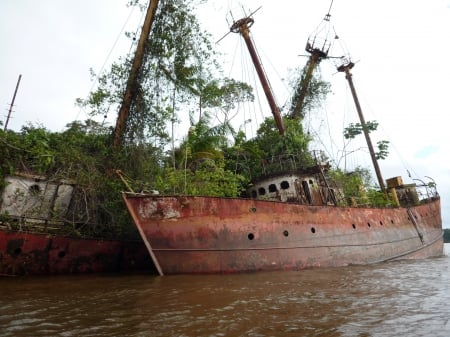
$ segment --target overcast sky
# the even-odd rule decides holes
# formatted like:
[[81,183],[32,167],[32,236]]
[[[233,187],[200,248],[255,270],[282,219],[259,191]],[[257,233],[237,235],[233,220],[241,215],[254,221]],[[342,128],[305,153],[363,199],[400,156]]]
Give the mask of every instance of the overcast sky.
[[[384,0],[372,1],[350,0],[334,0],[331,10],[331,23],[340,38],[335,47],[345,46],[356,64],[352,74],[366,120],[377,120],[380,124],[376,138],[391,141],[389,159],[379,162],[385,178],[401,174],[405,182],[412,182],[408,172],[415,178],[427,180],[426,176],[432,177],[437,183],[442,199],[444,226],[450,227],[450,129],[447,122],[450,104],[449,86],[450,76],[450,0]],[[9,129],[18,130],[27,122],[39,123],[54,131],[63,130],[66,124],[77,119],[86,120],[87,114],[74,105],[76,97],[85,98],[93,87],[89,72],[90,67],[97,72],[130,50],[130,43],[124,36],[124,31],[137,31],[143,14],[126,6],[127,0],[87,0],[73,1],[51,0],[1,0],[0,5],[0,39],[3,48],[0,54],[0,120],[5,121],[19,75],[23,74],[9,125]],[[199,10],[201,21],[217,41],[228,32],[227,18],[231,10],[235,19],[241,18],[243,11],[257,10],[252,33],[280,106],[285,103],[289,95],[286,81],[290,69],[303,65],[306,60],[302,55],[307,38],[321,22],[331,4],[330,0],[305,1],[233,0],[213,0]],[[354,106],[348,95],[348,87],[343,74],[337,73],[332,62],[321,63],[322,74],[333,84],[334,93],[321,112],[316,114],[311,122],[311,132],[322,133],[324,124],[332,124],[341,128],[350,122],[358,122]],[[239,37],[231,33],[217,45],[224,54],[224,65],[231,64]],[[336,142],[330,153],[339,157],[342,143]],[[107,119],[114,123],[117,111],[111,111]]]

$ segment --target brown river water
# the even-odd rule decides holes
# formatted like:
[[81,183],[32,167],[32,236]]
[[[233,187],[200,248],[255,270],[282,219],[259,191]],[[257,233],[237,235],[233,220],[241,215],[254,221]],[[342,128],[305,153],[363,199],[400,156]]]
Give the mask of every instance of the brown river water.
[[393,262],[363,267],[359,266],[331,269],[316,269],[297,272],[262,273],[231,275],[189,276],[118,275],[104,275],[16,278],[0,278],[0,336],[84,336],[159,336],[194,337],[250,336],[254,337],[275,336],[450,336],[450,245],[446,244],[446,256],[429,260]]

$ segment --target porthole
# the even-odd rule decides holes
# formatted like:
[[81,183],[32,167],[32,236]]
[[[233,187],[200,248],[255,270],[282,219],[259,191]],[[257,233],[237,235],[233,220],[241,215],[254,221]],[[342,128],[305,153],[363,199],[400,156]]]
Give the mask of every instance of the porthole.
[[254,190],[252,190],[251,193],[251,197],[253,198],[257,198],[257,192]]
[[380,225],[383,226],[383,222],[381,221],[380,220]]
[[356,225],[354,224],[352,224],[352,228],[355,229],[356,229]]
[[254,234],[253,233],[249,233],[248,235],[248,239],[251,240],[255,239],[254,238]]
[[277,191],[276,185],[274,184],[270,184],[269,187],[269,192],[273,192],[272,193]]
[[258,189],[259,196],[260,195],[265,195],[266,193],[266,192],[265,188],[262,187]]
[[367,224],[370,229],[371,225],[371,224],[368,222]]
[[289,187],[290,186],[288,181],[283,181],[280,183],[280,187],[283,189],[288,189]]
[[288,237],[289,233],[287,230],[284,230],[283,233],[284,236],[287,237]]
[[316,229],[313,227],[311,227],[311,232],[314,233],[316,232]]
[[33,195],[39,195],[40,193],[40,189],[39,185],[35,184],[34,184],[29,187],[29,193]]

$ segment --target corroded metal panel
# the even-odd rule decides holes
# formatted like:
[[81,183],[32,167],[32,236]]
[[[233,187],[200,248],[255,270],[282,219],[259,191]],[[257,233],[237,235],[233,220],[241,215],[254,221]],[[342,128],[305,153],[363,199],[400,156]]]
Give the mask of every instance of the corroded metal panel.
[[68,274],[131,271],[154,271],[148,252],[142,242],[129,242],[74,238],[22,232],[0,230],[0,276],[35,275]]
[[69,206],[72,197],[73,185],[63,182],[51,182],[42,177],[24,176],[8,176],[4,178],[5,184],[1,197],[0,204],[0,213],[7,214],[14,217],[25,217],[33,219],[46,219],[52,216],[56,216],[63,217]]
[[265,270],[297,270],[305,268],[342,266],[352,264],[369,264],[408,256],[438,256],[443,254],[442,232],[439,199],[411,209],[416,218],[414,222],[410,219],[406,208],[360,208],[300,205],[291,203],[231,198],[124,195],[127,206],[135,214],[134,219],[141,233],[149,243],[155,258],[165,274],[188,273],[226,273]]

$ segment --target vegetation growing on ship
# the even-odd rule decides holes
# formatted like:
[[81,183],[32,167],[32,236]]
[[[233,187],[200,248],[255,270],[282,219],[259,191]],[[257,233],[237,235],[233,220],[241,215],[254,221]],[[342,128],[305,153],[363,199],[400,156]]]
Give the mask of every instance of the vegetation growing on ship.
[[[144,176],[153,183],[151,187],[167,192],[206,194],[231,196],[237,194],[240,189],[242,178],[225,169],[223,156],[218,155],[225,145],[228,137],[235,132],[229,126],[229,114],[238,103],[253,99],[252,89],[249,85],[221,76],[219,64],[215,60],[215,55],[209,35],[202,30],[194,15],[195,11],[191,2],[183,0],[161,1],[145,51],[145,58],[134,90],[138,93],[136,100],[132,105],[126,125],[123,148],[131,148],[139,144],[147,144],[151,142],[156,147],[167,150],[166,155],[153,158],[136,156],[132,159],[137,162],[150,161],[158,164],[164,169],[163,176],[143,174],[137,170],[124,170],[131,179],[138,179]],[[89,96],[87,100],[78,100],[79,105],[91,111],[93,115],[106,116],[121,103],[130,64],[128,59],[114,64],[109,72],[100,75],[98,89]],[[191,133],[176,147],[173,135],[169,136],[167,121],[172,122],[172,130],[180,116],[191,116]],[[208,110],[219,110],[221,114],[214,114],[215,120],[220,120],[221,126],[205,125],[211,120]],[[217,182],[224,188],[217,189]],[[204,176],[211,175],[210,179]]]
[[374,206],[389,207],[393,206],[392,201],[387,198],[385,194],[380,191],[379,188],[374,187],[373,179],[370,172],[367,168],[358,167],[350,172],[346,172],[338,168],[331,170],[327,173],[331,181],[333,181],[342,188],[343,195],[345,196],[345,205],[352,206],[359,206],[363,205],[370,206],[370,205]]
[[[344,129],[344,139],[353,139],[357,136],[363,134],[364,130],[362,125],[359,123],[352,123]],[[383,140],[377,142],[378,152],[374,153],[377,160],[386,159],[389,153],[388,150],[389,145],[389,141]],[[368,132],[369,133],[377,130],[378,126],[378,122],[374,121],[366,121],[365,126]]]
[[[114,171],[118,169],[126,174],[126,178],[134,191],[157,190],[162,193],[224,196],[228,197],[239,196],[251,180],[276,168],[276,164],[285,159],[295,156],[299,166],[313,166],[316,160],[309,151],[310,136],[303,128],[301,119],[284,118],[286,136],[281,138],[272,118],[266,119],[260,126],[255,137],[248,140],[243,130],[234,130],[230,123],[237,104],[253,100],[253,92],[250,85],[221,76],[209,35],[203,32],[195,16],[192,3],[186,0],[161,1],[145,53],[145,59],[136,85],[137,97],[132,104],[121,148],[117,149],[111,146],[113,128],[89,119],[83,122],[77,121],[68,124],[64,131],[52,132],[39,125],[26,125],[18,132],[0,130],[0,178],[18,172],[26,172],[47,176],[50,180],[67,179],[73,181],[76,187],[70,210],[64,220],[66,233],[90,236],[133,238],[137,234],[119,193],[126,188]],[[121,102],[131,63],[131,55],[113,64],[108,71],[98,75],[98,87],[86,100],[78,99],[76,103],[90,113],[92,117],[115,115]],[[369,199],[372,191],[362,188],[367,172],[360,170],[351,175],[336,170],[332,174],[354,200]],[[329,90],[327,83],[315,76],[308,98],[304,103],[301,117],[322,101]],[[182,116],[190,116],[189,133],[176,145],[173,134],[168,132]]]
[[[126,162],[130,153],[126,150],[119,156],[115,156],[108,145],[112,129],[103,127],[92,120],[84,122],[74,122],[68,125],[66,130],[62,132],[52,132],[41,126],[25,125],[19,132],[9,131],[0,131],[0,154],[1,158],[0,177],[2,182],[5,175],[20,173],[47,177],[50,181],[57,182],[63,180],[76,184],[68,212],[62,219],[58,216],[58,220],[63,220],[65,224],[62,229],[64,233],[84,236],[119,237],[128,238],[137,237],[135,230],[129,223],[129,217],[121,203],[119,191],[124,188],[121,182],[109,174],[111,160],[117,159],[122,162]],[[139,147],[133,150],[138,151]]]
[[[239,102],[252,99],[252,89],[246,84],[220,76],[208,34],[201,31],[190,2],[182,0],[161,2],[146,49],[144,62],[135,90],[139,93],[131,108],[122,147],[113,151],[111,144],[112,128],[89,120],[85,122],[72,122],[64,132],[52,132],[41,126],[26,125],[20,132],[7,131],[1,135],[2,147],[1,177],[18,172],[27,172],[43,175],[52,180],[63,178],[72,180],[77,186],[73,212],[66,218],[70,231],[86,235],[98,235],[114,237],[124,237],[134,228],[119,193],[126,188],[114,172],[117,168],[125,172],[134,190],[154,189],[158,188],[165,192],[204,194],[230,196],[240,194],[244,178],[225,168],[225,160],[220,151],[226,146],[224,128],[214,128],[204,122],[209,119],[207,110],[218,106],[222,110],[223,124],[227,124],[227,113]],[[78,99],[76,104],[91,112],[92,116],[115,114],[121,102],[131,63],[131,56],[113,64],[110,70],[98,77],[98,87],[86,100]],[[170,137],[167,131],[168,120],[175,124],[178,114],[198,116],[196,122],[193,116],[191,123],[198,130],[192,133],[177,147],[167,151]],[[235,132],[231,129],[225,132]]]
[[227,123],[222,123],[215,126],[211,126],[211,117],[208,113],[204,113],[196,124],[191,115],[191,126],[185,140],[173,151],[172,156],[167,158],[163,165],[163,170],[162,175],[158,177],[155,185],[156,189],[163,193],[199,195],[224,196],[230,197],[239,195],[241,191],[247,182],[245,177],[225,167],[225,158],[224,151],[228,146],[228,136],[234,133],[233,128]]
[[284,122],[286,130],[284,137],[281,137],[274,121],[272,118],[266,118],[264,122],[260,125],[254,138],[246,139],[244,133],[238,133],[235,138],[232,146],[224,149],[229,170],[233,170],[246,177],[247,182],[262,175],[272,173],[280,169],[280,164],[287,159],[294,157],[299,167],[308,167],[314,165],[315,160],[308,148],[309,143],[311,139],[309,135],[304,133],[302,124],[295,120],[285,118]]
[[[331,91],[330,84],[322,79],[321,76],[320,68],[316,67],[310,77],[307,76],[310,65],[310,61],[309,59],[303,68],[297,68],[294,73],[290,82],[290,86],[294,88],[292,96],[289,103],[289,114],[290,118],[301,120],[309,113],[313,111],[314,108],[319,108]],[[303,86],[307,86],[305,92]]]

